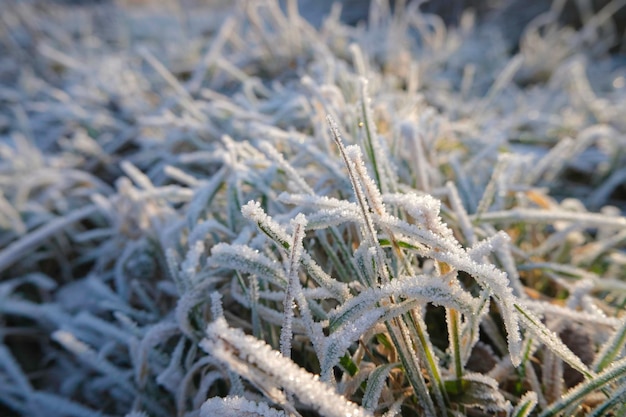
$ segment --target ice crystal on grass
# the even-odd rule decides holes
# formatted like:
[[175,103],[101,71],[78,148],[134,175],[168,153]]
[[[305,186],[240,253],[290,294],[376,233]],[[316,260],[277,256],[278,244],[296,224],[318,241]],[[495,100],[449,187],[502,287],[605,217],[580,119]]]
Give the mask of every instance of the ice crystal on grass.
[[[297,13],[300,2],[216,2],[210,7],[191,0],[176,10],[123,1],[76,7],[34,0],[8,3],[0,21],[0,414],[78,416],[293,416],[496,415],[500,416],[624,415],[626,327],[623,314],[626,223],[623,187],[626,143],[624,63],[608,50],[617,36],[612,19],[625,3],[616,0],[594,15],[592,2],[555,2],[552,10],[529,23],[516,48],[504,43],[497,14],[477,24],[468,11],[456,27],[447,27],[438,16],[422,13],[418,2],[371,1],[370,20],[352,27],[341,22],[336,7],[316,29]],[[560,26],[558,9],[571,3],[581,7],[581,30]]]
[[294,295],[301,291],[299,272],[300,266],[300,259],[302,255],[302,241],[304,237],[304,230],[307,223],[306,219],[302,214],[298,214],[292,222],[292,225],[294,230],[288,264],[288,280],[283,302],[283,307],[284,317],[281,330],[280,343],[281,353],[287,357],[291,356],[292,321],[293,317],[294,299]]
[[228,366],[234,371],[239,373],[263,390],[276,390],[294,394],[305,404],[314,408],[322,415],[327,417],[340,416],[370,416],[369,412],[348,401],[336,393],[332,387],[320,381],[316,375],[310,374],[288,359],[284,357],[263,342],[246,335],[240,329],[229,329],[224,319],[218,319],[207,327],[207,338],[200,343],[204,350]]
[[223,416],[224,417],[283,417],[287,415],[283,411],[270,408],[266,403],[259,403],[240,397],[234,396],[223,398],[215,397],[208,400],[202,405],[200,412],[201,417]]

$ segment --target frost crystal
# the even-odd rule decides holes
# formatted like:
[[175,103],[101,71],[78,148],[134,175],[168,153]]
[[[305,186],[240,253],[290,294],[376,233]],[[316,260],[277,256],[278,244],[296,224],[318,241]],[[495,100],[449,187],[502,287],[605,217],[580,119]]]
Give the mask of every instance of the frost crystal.
[[266,382],[295,395],[305,404],[314,408],[322,415],[328,417],[349,417],[370,416],[370,413],[336,393],[332,387],[320,381],[317,376],[310,374],[282,355],[263,342],[245,334],[239,330],[230,328],[223,319],[219,319],[207,326],[207,338],[201,342],[202,348],[235,371],[245,369],[245,376],[255,383]]
[[626,223],[623,183],[626,178],[626,69],[622,56],[625,1],[476,0],[474,10],[441,11],[445,2],[339,0],[331,9],[329,0],[197,1],[124,1],[4,1],[0,18],[0,407],[6,415],[170,417],[235,416],[446,416],[491,414],[513,417],[570,415],[577,412],[595,416],[626,414],[626,325],[623,317]]
[[271,408],[265,403],[258,403],[241,397],[233,396],[224,398],[215,397],[208,400],[203,404],[200,410],[200,417],[207,417],[219,416],[223,417],[286,417],[285,411],[278,410]]

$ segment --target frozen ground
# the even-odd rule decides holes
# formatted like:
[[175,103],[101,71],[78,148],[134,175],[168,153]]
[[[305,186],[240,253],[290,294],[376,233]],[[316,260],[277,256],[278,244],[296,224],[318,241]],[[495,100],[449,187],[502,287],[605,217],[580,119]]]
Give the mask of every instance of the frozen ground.
[[385,1],[372,4],[367,23],[348,25],[340,20],[356,21],[336,8],[323,20],[319,3],[299,3],[317,27],[300,17],[295,2],[164,2],[120,1],[84,5],[67,2],[20,1],[3,4],[0,23],[0,414],[31,416],[329,416],[458,415],[481,416],[624,415],[626,394],[625,249],[626,235],[626,64],[619,47],[624,35],[611,17],[623,11],[624,2],[614,1],[595,11],[592,2],[581,1],[582,28],[562,26],[558,4],[529,22],[519,38],[502,34],[502,18],[479,24],[471,13],[464,13],[453,29],[438,16],[420,13],[414,1],[392,13]]

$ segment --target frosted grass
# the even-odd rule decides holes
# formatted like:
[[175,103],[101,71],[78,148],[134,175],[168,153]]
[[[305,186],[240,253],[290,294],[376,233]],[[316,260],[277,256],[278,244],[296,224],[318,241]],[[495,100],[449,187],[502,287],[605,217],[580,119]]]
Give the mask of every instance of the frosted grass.
[[581,30],[560,27],[553,12],[537,17],[526,29],[516,53],[509,53],[495,27],[464,15],[459,28],[446,27],[440,17],[421,13],[415,3],[397,2],[395,15],[386,1],[372,2],[368,25],[345,26],[336,8],[316,29],[298,14],[298,2],[265,0],[249,4],[188,5],[190,10],[152,10],[119,4],[70,8],[55,4],[10,3],[0,18],[0,414],[94,416],[295,416],[314,413],[326,416],[569,415],[575,410],[591,415],[623,412],[626,327],[623,315],[626,217],[622,186],[626,153],[624,64],[606,50],[616,35],[609,19],[625,2],[613,1],[597,14],[588,15]]
[[334,392],[333,388],[319,381],[317,376],[310,374],[280,354],[264,343],[244,334],[239,329],[229,329],[223,319],[216,319],[207,329],[207,338],[200,345],[209,353],[257,385],[262,384],[265,391],[273,388],[282,389],[295,395],[305,404],[314,407],[321,414],[329,417],[338,416],[370,416],[369,412],[346,400]]

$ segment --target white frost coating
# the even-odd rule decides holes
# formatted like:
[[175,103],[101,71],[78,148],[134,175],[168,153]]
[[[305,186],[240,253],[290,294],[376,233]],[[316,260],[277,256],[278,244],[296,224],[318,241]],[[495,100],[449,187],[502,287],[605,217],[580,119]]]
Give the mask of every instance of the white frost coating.
[[597,372],[602,370],[611,363],[623,348],[626,341],[626,321],[622,321],[620,325],[608,340],[603,345],[597,354],[592,365],[593,370]]
[[414,277],[402,277],[378,288],[367,289],[340,306],[329,314],[332,329],[334,323],[341,323],[361,314],[366,310],[372,307],[383,299],[389,297],[403,297],[409,299],[414,299],[422,303],[429,303],[454,308],[467,315],[472,315],[478,307],[478,301],[460,287],[455,278],[448,280],[442,277],[430,277],[422,275]]
[[180,332],[176,323],[166,322],[162,322],[153,326],[147,330],[137,349],[137,355],[135,361],[135,380],[138,386],[143,387],[149,374],[149,367],[148,360],[150,352],[161,343],[166,341],[172,336]]
[[55,219],[21,237],[4,248],[0,253],[0,271],[3,271],[16,262],[27,252],[41,242],[44,241],[52,235],[68,227],[72,224],[90,216],[98,212],[100,208],[94,205],[90,205],[76,210],[64,216]]
[[[365,132],[363,144],[373,167],[378,184],[381,191],[386,193],[391,191],[395,188],[396,176],[396,170],[391,167],[392,163],[387,153],[386,142],[383,141],[379,135],[373,118],[371,104],[371,98],[369,95],[369,81],[365,74],[361,73],[359,80],[361,91],[360,103],[361,109],[361,116],[363,119]],[[378,194],[378,188],[372,180],[372,184]]]
[[507,339],[512,362],[517,367],[521,362],[521,339],[519,331],[519,317],[514,308],[516,297],[512,294],[512,290],[505,274],[490,264],[479,264],[472,260],[466,252],[461,250],[455,253],[451,252],[433,252],[433,257],[450,265],[458,269],[470,273],[478,282],[482,287],[490,290],[492,296],[500,308],[505,327],[507,331]]
[[350,145],[345,148],[346,157],[354,164],[355,171],[363,187],[363,189],[371,207],[375,213],[382,217],[386,214],[386,210],[380,192],[378,188],[372,179],[368,174],[366,169],[361,150],[358,146]]
[[214,219],[210,219],[204,221],[198,222],[191,230],[189,234],[188,241],[190,245],[199,240],[205,241],[210,232],[218,232],[233,239],[236,236],[231,230]]
[[389,409],[384,415],[383,413],[383,417],[394,417],[400,414],[400,413],[402,409],[402,405],[406,399],[407,395],[405,395],[398,400],[393,403]]
[[80,356],[85,354],[89,352],[90,348],[85,344],[77,339],[72,333],[65,331],[60,330],[53,333],[53,337],[55,341],[76,353],[76,354]]
[[221,295],[218,291],[213,291],[210,296],[211,302],[211,313],[214,319],[219,318],[224,316],[223,308],[221,300]]
[[360,314],[354,321],[347,321],[343,322],[341,327],[334,332],[325,340],[324,353],[321,363],[321,377],[322,381],[329,381],[332,374],[332,368],[338,363],[340,358],[345,354],[350,345],[356,341],[362,335],[368,331],[381,317],[385,313],[385,308],[377,308]]
[[400,134],[403,140],[404,149],[408,148],[411,150],[413,166],[418,183],[418,189],[424,192],[429,192],[431,188],[429,173],[429,168],[432,168],[425,154],[423,139],[423,135],[418,130],[414,124],[404,120],[400,126]]
[[467,246],[471,246],[475,244],[476,238],[472,225],[469,219],[468,214],[459,195],[458,191],[453,182],[449,181],[445,184],[448,191],[448,196],[450,200],[451,206],[457,216],[460,227],[467,242]]
[[283,411],[270,408],[267,403],[248,400],[242,397],[236,396],[230,396],[225,398],[215,397],[211,398],[202,405],[200,411],[200,417],[285,417],[288,415]]
[[269,236],[282,244],[282,242],[288,242],[289,238],[288,234],[282,230],[281,226],[269,216],[264,211],[261,207],[260,203],[255,201],[250,201],[242,207],[241,211],[244,217],[257,223],[262,228],[265,233],[273,233]]
[[382,392],[385,386],[385,382],[392,369],[399,365],[392,363],[380,366],[370,373],[368,377],[366,388],[363,395],[363,407],[369,410],[374,411],[377,405]]
[[500,244],[496,246],[496,253],[509,280],[513,293],[517,297],[525,298],[525,294],[523,285],[520,279],[520,276],[511,249],[510,238],[505,232],[501,231],[496,234],[496,236],[502,236],[503,238]]
[[534,314],[522,305],[516,304],[513,306],[517,311],[521,322],[524,323],[526,328],[550,350],[574,368],[589,378],[594,375],[590,369],[563,343],[559,336],[546,327]]
[[624,322],[619,319],[612,317],[608,317],[598,314],[594,314],[589,311],[579,311],[562,307],[556,304],[544,301],[524,300],[524,306],[528,308],[531,311],[544,316],[548,315],[554,318],[558,317],[564,319],[569,322],[585,323],[590,326],[603,326],[609,328],[617,328]]
[[260,278],[266,279],[273,283],[283,287],[287,284],[287,280],[283,272],[282,266],[276,261],[270,259],[263,254],[247,246],[241,245],[232,245],[221,243],[214,246],[211,252],[211,256],[207,261],[208,264],[226,267],[237,271],[255,274]]
[[540,414],[540,417],[544,417],[556,415],[565,408],[575,403],[586,395],[601,387],[605,387],[615,379],[622,378],[626,375],[626,358],[622,358],[601,372],[597,374],[595,378],[591,379],[579,384],[571,389],[557,401],[552,404]]
[[297,189],[311,195],[316,194],[313,190],[293,167],[284,158],[282,154],[277,151],[275,147],[268,142],[261,142],[258,147],[283,170],[284,170],[290,181],[293,181],[298,188]]
[[[626,229],[626,217],[622,216],[618,217],[610,217],[603,214],[595,213],[580,213],[562,210],[524,209],[517,208],[512,210],[497,211],[485,213],[480,216],[480,220],[486,222],[490,222],[502,224],[506,224],[518,222],[524,222],[529,224],[540,223],[552,224],[559,221],[568,222],[573,222],[586,227],[603,227],[621,229]],[[477,220],[475,215],[471,215],[470,220],[475,221]]]
[[349,289],[347,284],[338,281],[334,279],[323,270],[313,259],[309,253],[303,251],[301,259],[304,266],[309,276],[315,280],[321,287],[325,288],[335,296],[338,300],[342,302],[350,297]]
[[510,249],[510,238],[505,231],[500,231],[495,234],[477,243],[468,250],[468,253],[474,262],[482,262],[482,258],[491,253],[496,253],[505,270],[514,294],[518,297],[523,297],[524,293],[523,286],[520,280],[516,265]]
[[286,204],[296,205],[302,207],[308,207],[320,209],[342,209],[342,210],[358,212],[359,208],[357,204],[349,201],[336,199],[331,197],[323,196],[300,194],[294,194],[283,192],[278,196],[278,200]]
[[185,278],[186,281],[191,283],[195,280],[198,267],[200,263],[200,259],[203,254],[205,250],[205,246],[202,240],[198,240],[191,244],[189,250],[186,255],[185,258],[180,267],[181,269],[181,273]]
[[187,291],[189,287],[189,283],[181,279],[179,272],[179,264],[180,264],[177,252],[174,248],[166,248],[165,251],[165,258],[167,266],[168,271],[170,275],[176,286],[177,290],[179,294],[183,294]]
[[362,225],[360,214],[358,210],[347,210],[340,208],[338,209],[322,209],[312,214],[308,215],[308,221],[309,219],[308,227],[312,229],[325,229],[329,227],[339,225],[344,223],[353,222]]
[[175,395],[178,387],[181,383],[184,376],[184,372],[182,366],[183,351],[185,347],[186,338],[180,338],[172,354],[169,365],[158,375],[156,379],[157,383]]
[[[338,127],[332,116],[327,115],[327,120],[336,143],[347,167],[353,190],[360,208],[362,217],[364,221],[363,234],[368,246],[376,249],[376,260],[378,271],[377,277],[386,283],[389,280],[387,268],[385,267],[384,256],[378,243],[377,234],[364,193],[361,182],[359,180],[357,170],[354,163],[348,155],[348,149],[343,144]],[[357,152],[355,145],[351,145],[355,150]]]
[[[124,412],[143,409],[156,417],[172,414],[199,417],[201,405],[223,380],[242,399],[265,403],[292,416],[291,403],[319,415],[255,367],[230,357],[231,372],[212,355],[200,355],[190,343],[211,319],[250,320],[251,333],[278,346],[280,327],[295,335],[292,357],[305,369],[341,352],[358,333],[364,319],[385,309],[353,354],[358,374],[343,373],[336,392],[365,401],[358,389],[374,366],[369,352],[379,351],[382,366],[388,344],[377,335],[387,334],[401,363],[384,389],[379,414],[422,407],[426,416],[466,412],[460,394],[443,399],[443,378],[449,376],[448,358],[429,344],[433,329],[445,329],[441,315],[419,315],[434,303],[459,310],[462,366],[482,331],[501,357],[497,379],[505,396],[522,381],[538,395],[537,415],[562,391],[541,384],[532,365],[514,372],[499,322],[504,314],[509,335],[518,322],[547,338],[540,320],[547,316],[591,326],[592,346],[602,346],[591,368],[599,374],[624,356],[625,325],[614,316],[620,311],[596,309],[599,295],[609,302],[626,288],[618,279],[626,261],[621,254],[626,228],[617,208],[596,215],[587,211],[621,199],[611,193],[624,178],[626,73],[606,50],[615,38],[610,17],[626,0],[615,0],[595,17],[583,9],[584,30],[561,29],[551,12],[526,31],[517,56],[484,26],[474,32],[467,13],[458,27],[448,28],[438,17],[421,15],[416,2],[397,2],[394,14],[386,1],[372,1],[371,22],[355,30],[339,21],[355,7],[335,7],[319,32],[297,16],[297,7],[323,0],[290,0],[282,17],[280,0],[266,0],[236,7],[229,16],[197,14],[195,0],[186,27],[168,27],[177,13],[159,21],[156,35],[144,30],[144,13],[133,5],[131,20],[140,19],[139,36],[111,25],[101,29],[101,8],[80,7],[89,28],[66,25],[65,5],[51,14],[26,2],[8,2],[0,42],[9,39],[9,54],[0,58],[0,72],[21,81],[0,87],[0,102],[17,103],[14,115],[0,114],[0,207],[0,270],[9,279],[38,267],[61,272],[53,289],[30,281],[3,285],[0,314],[33,319],[28,327],[44,339],[53,331],[63,346],[43,342],[40,356],[50,363],[35,387],[51,394],[29,393],[29,374],[9,353],[1,357],[0,397],[17,415],[86,416],[104,401]],[[526,296],[517,276],[530,260],[565,264],[537,271],[568,294],[565,305]],[[578,398],[566,397],[554,414],[566,414],[592,391],[602,391],[611,402],[623,400],[624,388],[604,373],[602,386],[588,376]],[[288,220],[300,211],[309,217],[300,265],[289,266],[289,255],[297,252]],[[522,326],[529,359],[539,366],[553,354],[533,333]],[[352,146],[343,162],[324,121],[328,112],[345,126],[344,143]],[[204,261],[217,241],[233,245],[223,252],[251,268],[239,274],[219,262],[219,246],[207,265]],[[38,54],[19,55],[33,26],[58,36],[47,37]],[[259,225],[241,218],[240,208],[249,200],[260,201]],[[156,383],[172,388],[179,382],[179,367],[196,373],[182,380],[174,402]],[[151,45],[143,55],[157,72],[135,60],[136,54],[122,45]],[[234,369],[258,382],[259,392],[249,394]],[[245,245],[266,259],[270,268],[237,250]],[[179,332],[171,338],[152,326],[172,322]],[[82,410],[61,399],[79,388]],[[556,205],[547,190],[578,197]],[[445,181],[454,180],[462,201],[446,194]],[[286,312],[295,311],[290,327],[284,324],[282,302],[289,294]],[[145,387],[133,396],[135,369],[145,381]],[[542,379],[560,375],[559,367],[544,365]],[[164,263],[164,252],[174,280],[157,276]],[[108,2],[116,15],[127,15],[123,2]],[[569,182],[563,168],[574,168],[582,181]],[[8,326],[7,335],[23,333],[18,320]],[[515,238],[512,244],[498,239],[503,228]],[[381,269],[390,273],[389,286],[381,287]],[[584,270],[597,262],[603,266],[596,275]],[[218,293],[225,297],[224,312],[219,311]],[[46,73],[59,81],[51,87]],[[24,290],[37,296],[23,300]]]
[[[474,244],[471,248],[468,249],[468,253],[473,260],[480,262],[482,258],[494,252],[498,246],[509,241],[508,236],[503,232],[499,232],[494,235]],[[504,233],[504,236],[501,234]]]
[[304,404],[313,408],[325,417],[359,417],[373,416],[370,412],[347,400],[342,396],[336,393],[332,387],[320,381],[318,376],[309,373],[262,341],[250,336],[246,335],[239,329],[230,328],[224,319],[218,319],[207,326],[207,337],[200,344],[204,350],[232,369],[242,370],[250,378],[263,378],[263,382],[275,385],[287,393],[295,395]]
[[479,216],[488,210],[494,201],[498,182],[505,178],[504,172],[512,164],[513,158],[510,154],[499,154],[497,162],[489,181],[478,204],[476,211],[476,216]]
[[532,391],[528,391],[523,395],[518,403],[511,413],[511,416],[516,417],[527,417],[533,410],[536,406],[538,402],[538,396],[536,392]]
[[[449,238],[456,243],[452,246],[459,246],[453,237],[452,230],[445,225],[441,220],[440,216],[440,210],[441,202],[430,195],[420,195],[408,193],[406,194],[390,194],[384,195],[384,200],[390,204],[396,205],[404,210],[416,221],[416,225],[406,223],[393,217],[393,222],[388,225],[391,227],[405,226],[414,233],[408,232],[410,234],[415,234],[429,241],[444,242],[440,239],[437,239],[434,235],[444,238]],[[444,247],[444,243],[438,243]]]
[[283,323],[280,335],[280,349],[282,354],[286,357],[291,357],[292,322],[294,313],[293,310],[295,306],[294,301],[294,295],[301,291],[299,273],[300,260],[303,250],[303,241],[307,221],[304,215],[300,213],[291,222],[294,232],[291,247],[291,251],[289,259],[288,276],[288,284],[284,295],[283,306]]
[[[384,223],[393,230],[415,237],[433,248],[428,255],[459,270],[468,272],[476,279],[483,288],[488,288],[500,307],[507,333],[509,350],[513,364],[518,365],[521,360],[521,340],[519,332],[518,318],[513,308],[515,298],[506,275],[491,264],[480,264],[474,261],[467,252],[463,250],[451,234],[451,230],[443,236],[436,235],[428,230],[423,230],[416,226],[400,220],[392,216],[387,216]],[[445,226],[439,230],[446,230]],[[398,199],[404,203],[404,199]]]
[[120,166],[125,173],[130,177],[137,186],[144,190],[154,190],[155,188],[148,176],[142,172],[134,165],[130,161],[126,160],[120,163]]
[[323,348],[325,341],[325,336],[321,324],[314,321],[310,310],[308,301],[305,297],[303,292],[301,290],[296,293],[295,299],[298,305],[305,328],[318,358],[322,356]]
[[503,410],[508,411],[512,408],[510,404],[499,391],[498,383],[492,378],[482,374],[474,373],[466,373],[462,378],[469,383],[469,388],[464,392],[463,396],[468,397],[467,403],[464,401],[465,404],[482,408],[488,411],[499,411]]
[[[243,216],[255,222],[259,228],[273,240],[277,244],[284,249],[289,250],[291,246],[290,237],[281,225],[265,213],[258,202],[250,201],[241,209]],[[307,252],[302,252],[301,259],[303,265],[308,273],[320,286],[325,288],[332,293],[341,301],[346,300],[349,296],[349,291],[346,284],[333,279],[319,266]],[[242,250],[245,250],[245,246],[242,246]],[[216,247],[220,246],[219,243]]]
[[223,182],[228,172],[228,167],[223,166],[207,180],[202,183],[196,188],[194,196],[189,204],[186,217],[188,222],[191,226],[195,225],[200,218],[201,213],[206,210],[207,204],[217,191]]

